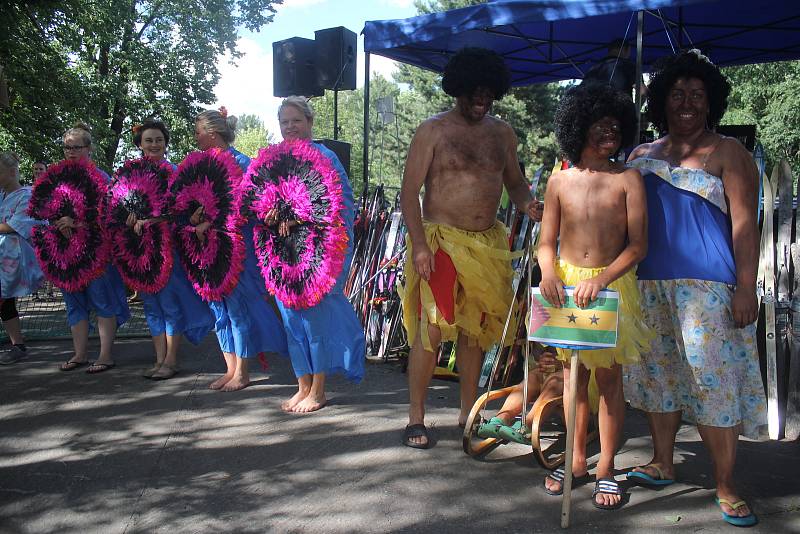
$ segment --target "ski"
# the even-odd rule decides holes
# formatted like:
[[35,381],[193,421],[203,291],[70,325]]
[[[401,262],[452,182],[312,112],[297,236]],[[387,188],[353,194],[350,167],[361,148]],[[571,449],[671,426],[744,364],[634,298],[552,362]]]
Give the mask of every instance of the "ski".
[[779,420],[779,437],[783,434],[785,419],[786,384],[785,380],[788,363],[790,355],[789,342],[790,301],[791,297],[790,276],[790,245],[791,247],[793,188],[792,177],[787,165],[778,164],[776,168],[778,172],[777,180],[778,186],[778,231],[776,252],[777,272],[777,294],[778,298],[776,310],[776,342],[777,346],[776,361],[777,392]]
[[762,301],[764,306],[765,322],[765,349],[766,371],[766,386],[768,406],[768,431],[771,439],[778,439],[780,429],[778,411],[776,360],[776,322],[775,299],[775,276],[774,263],[775,253],[773,236],[774,191],[770,181],[765,175],[763,181],[763,209],[764,217],[762,231],[761,249],[760,261],[764,263],[762,268],[763,278],[760,282],[762,289]]
[[[789,356],[787,362],[788,369],[786,385],[787,389],[785,415],[785,437],[791,440],[796,440],[800,435],[800,241],[800,217],[795,212],[795,242],[790,245],[790,252],[793,269],[793,286],[791,302],[791,314]],[[792,184],[791,170],[785,160],[780,163],[783,173],[789,177],[788,181]]]

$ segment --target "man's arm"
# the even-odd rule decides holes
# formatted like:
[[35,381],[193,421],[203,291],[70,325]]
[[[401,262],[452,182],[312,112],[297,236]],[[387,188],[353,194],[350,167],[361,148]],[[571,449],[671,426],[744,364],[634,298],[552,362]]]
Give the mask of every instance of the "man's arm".
[[427,244],[423,227],[421,207],[419,201],[419,194],[424,183],[433,160],[435,139],[434,124],[429,120],[418,127],[410,145],[403,176],[400,197],[401,208],[413,249],[413,259],[416,270],[423,279],[428,280],[435,267],[434,263],[433,254]]
[[743,327],[755,321],[758,313],[756,294],[756,279],[759,256],[759,235],[757,226],[756,203],[758,192],[758,172],[751,156],[741,144],[734,139],[724,139],[721,144],[718,151],[722,165],[722,180],[727,199],[732,227],[732,239],[737,281],[732,303],[733,319],[738,327]]
[[504,125],[507,130],[508,141],[506,145],[505,164],[503,175],[503,181],[510,198],[520,211],[527,213],[533,220],[540,221],[542,218],[542,210],[537,200],[532,195],[530,191],[529,186],[521,172],[520,166],[517,155],[517,150],[518,140],[516,134],[510,126]]

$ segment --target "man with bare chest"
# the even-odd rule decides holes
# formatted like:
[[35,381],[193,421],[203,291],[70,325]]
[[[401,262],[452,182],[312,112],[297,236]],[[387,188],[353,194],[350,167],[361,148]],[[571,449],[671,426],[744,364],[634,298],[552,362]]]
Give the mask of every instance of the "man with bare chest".
[[[465,48],[453,56],[445,69],[442,82],[444,91],[457,99],[453,109],[429,118],[418,127],[409,149],[401,192],[401,205],[407,226],[409,251],[405,267],[406,282],[403,293],[403,320],[412,344],[408,368],[410,405],[409,420],[403,439],[405,445],[416,448],[428,448],[430,441],[424,422],[426,393],[435,365],[435,354],[441,341],[455,341],[460,382],[461,408],[458,422],[462,427],[477,396],[477,383],[483,352],[499,341],[512,297],[510,256],[506,228],[495,219],[503,187],[517,206],[537,220],[542,219],[538,201],[532,198],[518,163],[516,134],[507,123],[489,114],[493,101],[502,97],[510,88],[510,74],[500,56],[486,49]],[[418,196],[424,185],[425,190],[421,209]]]

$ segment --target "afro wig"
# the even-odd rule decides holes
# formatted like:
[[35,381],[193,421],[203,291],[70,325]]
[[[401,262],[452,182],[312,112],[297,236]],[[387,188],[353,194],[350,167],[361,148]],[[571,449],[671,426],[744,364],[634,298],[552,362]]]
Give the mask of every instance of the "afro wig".
[[149,118],[144,121],[142,125],[138,126],[133,129],[133,142],[135,146],[140,148],[143,134],[145,130],[152,129],[160,130],[164,137],[165,145],[169,145],[170,136],[169,131],[164,122],[153,118]]
[[467,96],[471,95],[480,87],[488,89],[493,93],[495,100],[499,100],[508,92],[511,82],[510,72],[499,54],[485,48],[467,47],[462,49],[450,58],[444,70],[442,81],[443,91],[453,97]]
[[605,117],[612,117],[618,120],[621,126],[621,147],[629,146],[634,142],[636,131],[636,117],[635,106],[628,96],[607,84],[599,83],[584,83],[569,89],[561,99],[555,115],[555,134],[563,155],[574,163],[579,162],[586,141],[590,126]]
[[649,118],[662,135],[668,132],[668,127],[665,110],[667,98],[672,87],[678,79],[699,79],[704,83],[709,104],[709,112],[707,118],[708,127],[713,130],[719,123],[727,108],[727,101],[731,88],[729,83],[716,66],[698,50],[694,49],[664,59],[655,65],[648,88],[647,106]]

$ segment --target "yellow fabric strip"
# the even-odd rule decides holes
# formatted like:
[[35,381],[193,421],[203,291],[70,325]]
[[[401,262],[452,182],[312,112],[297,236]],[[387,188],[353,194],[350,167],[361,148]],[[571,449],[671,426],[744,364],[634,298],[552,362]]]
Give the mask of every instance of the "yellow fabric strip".
[[[403,307],[403,322],[412,343],[419,332],[424,349],[434,351],[428,333],[428,325],[439,327],[443,341],[456,341],[461,333],[467,337],[471,345],[478,344],[484,351],[499,342],[512,298],[511,282],[512,276],[511,259],[522,256],[520,252],[513,253],[508,250],[508,229],[498,221],[490,228],[481,232],[471,232],[441,224],[424,222],[426,241],[434,255],[440,248],[452,259],[457,275],[454,290],[455,311],[453,324],[448,323],[438,310],[430,286],[418,274],[413,264],[413,248],[409,237],[405,240],[408,247],[404,269],[405,285],[399,289]],[[515,324],[509,326],[511,332],[515,332]],[[422,309],[421,318],[418,310],[420,301]]]

